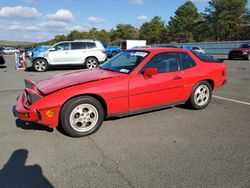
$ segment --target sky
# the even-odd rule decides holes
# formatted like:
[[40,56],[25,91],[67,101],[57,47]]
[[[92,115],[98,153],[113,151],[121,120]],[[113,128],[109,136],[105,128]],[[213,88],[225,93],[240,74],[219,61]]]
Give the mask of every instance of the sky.
[[[116,27],[116,25],[120,23],[125,24],[131,24],[136,27],[139,28],[144,22],[149,21],[155,16],[160,16],[167,23],[174,14],[178,7],[183,4],[186,0],[0,0],[0,40],[19,41],[28,41],[35,42],[46,41],[59,34],[68,34],[71,30],[87,31],[92,28],[109,30]],[[192,0],[198,8],[199,12],[203,12],[206,6],[208,6],[208,0]]]

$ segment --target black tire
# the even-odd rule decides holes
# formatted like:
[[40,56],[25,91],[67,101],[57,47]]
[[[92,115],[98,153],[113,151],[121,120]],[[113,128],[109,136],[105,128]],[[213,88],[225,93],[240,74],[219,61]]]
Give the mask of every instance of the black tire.
[[115,57],[113,56],[117,55],[117,53],[118,52],[114,51],[111,53],[111,57]]
[[228,56],[229,61],[230,60],[231,60],[235,59],[231,56]]
[[98,66],[99,62],[98,61],[95,57],[89,57],[88,59],[87,57],[84,63],[84,67],[88,69],[91,69]]
[[35,61],[34,59],[33,65],[32,65],[34,70],[37,72],[43,72],[47,71],[49,67],[48,62],[44,59],[36,59]]
[[[207,107],[211,100],[212,96],[212,88],[209,82],[205,81],[202,81],[195,85],[195,86],[192,91],[191,95],[187,103],[191,108],[196,110],[205,109],[203,108]],[[210,92],[205,94],[205,91]],[[201,97],[200,99],[198,98]]]
[[250,60],[250,53],[248,53],[246,60]]
[[[61,111],[60,116],[62,127],[66,133],[68,135],[72,137],[81,137],[90,135],[97,131],[101,126],[103,122],[104,118],[104,110],[100,102],[94,98],[89,96],[81,96],[72,99],[65,103]],[[95,119],[93,124],[90,124],[90,120],[87,119],[93,119],[91,118]],[[90,110],[94,110],[93,112]],[[88,109],[88,111],[85,110]],[[88,116],[86,115],[89,114]],[[92,113],[92,118],[91,116]],[[97,117],[96,119],[94,118]]]

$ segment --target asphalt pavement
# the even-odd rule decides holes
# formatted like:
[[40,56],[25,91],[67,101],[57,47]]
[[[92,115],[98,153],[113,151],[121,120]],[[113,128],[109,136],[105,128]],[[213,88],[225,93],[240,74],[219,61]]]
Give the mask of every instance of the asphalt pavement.
[[47,78],[50,76],[73,70],[54,70],[43,73],[39,73],[31,71],[15,71],[14,56],[5,56],[6,62],[5,66],[0,67],[0,187],[67,187],[150,187],[183,187],[188,188],[205,187],[209,188],[214,187],[250,188],[250,104],[250,61],[239,60],[235,61],[224,61],[228,68],[228,84],[214,92],[217,98],[213,98],[209,106],[205,110],[194,111],[180,106],[129,117],[107,120],[97,132],[89,137],[77,138],[72,138],[65,135],[58,129],[53,130],[37,124],[27,124],[15,119],[12,114],[12,106],[16,103],[16,98],[24,87],[23,78],[29,78],[35,81]]

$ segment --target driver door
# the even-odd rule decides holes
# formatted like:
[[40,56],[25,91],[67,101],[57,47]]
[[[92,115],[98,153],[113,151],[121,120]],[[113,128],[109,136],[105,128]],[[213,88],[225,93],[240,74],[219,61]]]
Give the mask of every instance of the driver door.
[[[181,92],[183,88],[184,84],[183,77],[183,73],[180,69],[179,62],[178,53],[169,52],[165,52],[156,55],[150,60],[140,72],[139,74],[133,76],[130,81],[129,86],[129,106],[131,111],[148,108],[170,104],[179,102]],[[147,68],[157,68],[158,74],[148,78],[144,78],[143,71]]]

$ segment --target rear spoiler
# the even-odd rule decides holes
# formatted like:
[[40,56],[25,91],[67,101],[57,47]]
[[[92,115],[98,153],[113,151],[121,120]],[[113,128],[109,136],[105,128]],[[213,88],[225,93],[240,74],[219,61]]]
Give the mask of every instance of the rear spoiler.
[[25,84],[25,88],[30,88],[35,86],[36,84],[36,83],[30,80],[26,79],[24,79]]

